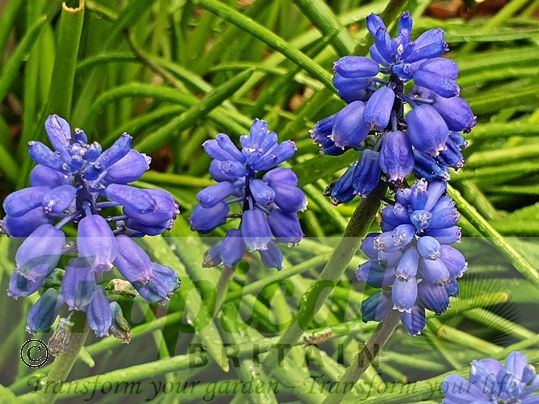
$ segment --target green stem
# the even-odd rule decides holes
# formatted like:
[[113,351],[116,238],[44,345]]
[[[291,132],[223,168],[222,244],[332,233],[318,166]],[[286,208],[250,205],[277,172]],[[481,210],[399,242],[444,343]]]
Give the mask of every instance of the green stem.
[[264,367],[271,370],[284,359],[284,353],[288,352],[312,321],[314,317],[323,305],[360,245],[361,239],[369,229],[371,223],[379,209],[381,200],[385,194],[387,187],[385,183],[381,182],[356,209],[341,239],[324,268],[320,276],[320,281],[314,282],[301,299],[298,312],[290,325],[279,340],[278,344],[284,350],[273,350],[264,361]]
[[66,118],[70,118],[71,112],[73,92],[77,59],[84,17],[85,4],[85,0],[80,0],[78,7],[72,8],[63,2],[58,37],[58,43],[49,95],[49,104],[48,111],[59,115]]
[[227,295],[228,287],[230,282],[234,276],[234,272],[230,267],[225,266],[222,271],[219,279],[217,285],[215,303],[213,314],[213,317],[216,317],[222,306],[225,301],[226,293]]
[[348,391],[350,391],[369,366],[376,358],[378,354],[383,348],[397,326],[400,318],[399,312],[395,310],[391,310],[377,331],[371,337],[361,351],[357,353],[351,363],[338,383],[342,386],[346,386],[346,388],[336,390],[335,394],[329,393],[324,402],[325,404],[340,403]]
[[36,398],[36,404],[50,404],[54,403],[57,397],[58,385],[62,385],[67,378],[88,336],[89,328],[87,324],[85,315],[78,311],[73,317],[73,324],[70,334],[66,343],[66,350],[56,357],[45,380],[44,388],[41,394]]

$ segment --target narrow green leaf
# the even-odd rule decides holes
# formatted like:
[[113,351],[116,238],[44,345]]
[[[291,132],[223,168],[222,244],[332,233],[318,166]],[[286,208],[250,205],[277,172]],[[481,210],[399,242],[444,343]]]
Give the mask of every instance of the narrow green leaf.
[[43,16],[35,22],[35,23],[27,32],[18,44],[14,51],[10,56],[0,73],[0,101],[5,99],[13,81],[16,78],[20,65],[24,62],[25,56],[30,50],[35,43],[37,37],[45,25],[47,18]]
[[250,18],[242,14],[230,7],[216,0],[196,0],[196,3],[235,25],[239,28],[247,32],[283,54],[293,62],[303,68],[326,85],[326,87],[335,91],[332,82],[331,74],[299,50],[282,38]]
[[155,132],[143,138],[136,146],[138,150],[149,153],[157,150],[172,139],[176,134],[188,128],[205,116],[233,94],[248,78],[253,71],[248,70],[241,73],[221,86],[216,88],[207,94],[205,98],[199,103],[193,106],[178,117],[170,121]]
[[340,22],[331,9],[323,0],[294,0],[294,3],[302,10],[304,14],[308,16],[324,35],[331,37],[331,41],[336,51],[342,56],[353,53],[355,45],[355,43],[350,34]]

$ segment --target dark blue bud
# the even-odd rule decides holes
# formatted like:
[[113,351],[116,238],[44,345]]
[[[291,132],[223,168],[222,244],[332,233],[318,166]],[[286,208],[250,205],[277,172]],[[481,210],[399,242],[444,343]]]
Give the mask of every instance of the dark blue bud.
[[[387,271],[389,271],[389,268],[393,268],[397,266],[401,259],[403,255],[402,251],[398,250],[394,251],[388,251],[390,252],[382,251],[378,251],[378,260],[380,264],[387,268]],[[392,270],[392,275],[394,279],[395,276],[395,272],[396,271]],[[386,280],[388,279],[386,275]]]
[[424,308],[417,306],[413,306],[410,312],[406,312],[400,313],[401,322],[409,335],[414,336],[420,334],[421,330],[425,328],[426,323],[426,319],[425,312]]
[[390,131],[383,136],[382,145],[380,153],[380,166],[382,170],[387,176],[389,181],[395,183],[403,182],[404,178],[412,172],[414,167],[414,160],[412,148],[405,133],[401,131]]
[[202,207],[206,208],[210,208],[223,201],[227,198],[233,195],[236,191],[236,187],[232,183],[228,182],[221,182],[203,189],[197,195],[197,199]]
[[280,271],[282,269],[283,255],[282,251],[278,248],[276,244],[272,242],[269,242],[267,250],[260,250],[259,253],[263,263],[266,267],[271,268],[276,268]]
[[140,295],[146,300],[150,302],[157,302],[164,304],[170,297],[181,285],[181,283],[176,272],[170,268],[163,265],[153,264],[152,269],[152,275],[150,280],[145,286],[139,286],[135,285]]
[[156,207],[154,211],[146,213],[141,213],[129,207],[124,207],[124,213],[131,218],[142,225],[158,227],[163,224],[167,223],[171,220],[175,219],[179,212],[179,205],[169,193],[163,190],[155,189],[150,189],[145,191],[149,193],[154,202]]
[[445,34],[443,30],[438,28],[439,29],[432,29],[425,32],[414,41],[414,45],[411,51],[407,54],[402,55],[404,60],[409,63],[425,59],[435,58],[440,56],[448,50],[448,46],[444,39]]
[[457,170],[463,166],[465,162],[463,155],[458,147],[452,142],[448,141],[447,145],[447,149],[440,152],[436,159],[445,166],[450,167]]
[[348,147],[359,148],[362,142],[370,130],[364,122],[363,115],[365,104],[361,101],[355,101],[340,110],[335,116],[331,138],[337,147],[344,149]]
[[73,258],[68,262],[62,284],[61,293],[70,310],[84,310],[91,300],[96,286],[94,273],[91,270],[86,260],[81,258]]
[[18,217],[24,215],[34,208],[41,206],[43,197],[50,191],[50,187],[28,187],[14,192],[8,195],[4,200],[3,207],[7,215]]
[[420,258],[420,270],[421,276],[424,280],[433,284],[443,284],[448,282],[450,278],[450,275],[443,261],[439,258],[434,260],[424,258]]
[[267,172],[262,178],[268,184],[273,187],[275,185],[284,184],[294,186],[298,186],[298,179],[295,173],[291,169],[287,168],[280,167]]
[[122,205],[126,208],[132,211],[136,211],[142,214],[145,213],[149,213],[156,210],[156,206],[155,202],[148,191],[121,184],[109,184],[104,190],[105,196],[114,201]]
[[401,280],[410,280],[411,278],[415,278],[418,270],[419,260],[419,255],[417,249],[412,247],[406,250],[402,256],[397,266],[395,273],[396,277]]
[[383,283],[385,274],[385,270],[379,262],[375,260],[369,260],[358,267],[355,273],[357,281],[366,282],[369,286],[377,288],[381,288]]
[[334,64],[334,72],[344,78],[351,79],[370,77],[375,76],[379,71],[379,67],[377,63],[370,58],[358,56],[346,56],[337,60]]
[[335,205],[348,202],[355,197],[356,192],[353,186],[354,176],[355,170],[356,172],[357,165],[354,164],[349,166],[341,178],[329,186],[325,193],[330,195],[332,203]]
[[368,258],[372,260],[376,260],[378,257],[378,251],[375,247],[374,242],[376,238],[378,235],[378,233],[371,233],[367,235],[366,235],[361,244],[361,250]]
[[390,61],[386,60],[380,53],[377,48],[375,44],[374,44],[370,46],[369,51],[371,58],[379,64],[382,65],[386,66],[390,65]]
[[432,106],[424,104],[414,108],[407,115],[406,120],[408,127],[408,131],[410,142],[420,151],[436,156],[440,151],[444,149],[449,135],[449,130],[444,120]]
[[247,175],[247,171],[244,165],[238,161],[232,160],[213,160],[210,164],[210,175],[217,181],[227,181],[234,182],[239,178],[243,177]]
[[69,170],[69,166],[61,159],[58,153],[55,153],[42,143],[37,141],[29,141],[29,154],[32,160],[39,164],[50,168],[58,171],[65,172]]
[[384,320],[387,314],[391,308],[390,301],[384,292],[377,292],[362,302],[361,307],[362,318],[363,322],[374,321],[380,322]]
[[411,223],[408,211],[403,205],[397,202],[397,203],[393,205],[389,205],[383,208],[381,212],[382,218],[382,231],[385,232],[390,231],[402,224],[407,224]]
[[364,149],[362,152],[354,173],[352,186],[355,192],[362,197],[366,197],[378,184],[380,180],[381,172],[379,161],[379,153],[370,149]]
[[173,227],[174,223],[174,218],[157,224],[153,226],[142,224],[130,218],[125,221],[125,225],[128,230],[132,230],[135,232],[125,232],[133,237],[141,237],[145,235],[153,236],[162,234],[164,232],[169,230]]
[[7,293],[9,297],[16,299],[19,297],[26,297],[34,293],[43,286],[46,277],[44,276],[38,278],[34,281],[32,281],[19,274],[16,272],[14,272],[11,277],[8,288]]
[[428,228],[432,217],[432,213],[428,211],[424,210],[415,210],[410,216],[410,220],[419,232]]
[[449,297],[454,297],[458,296],[459,292],[459,286],[457,281],[453,278],[451,278],[449,282],[445,284],[444,285],[445,288],[447,293]]
[[450,178],[447,167],[439,163],[431,156],[416,149],[413,151],[415,164],[414,169],[418,177],[422,178],[428,181],[434,181],[440,179],[447,180]]
[[385,86],[380,88],[371,96],[367,102],[363,115],[364,122],[371,128],[377,130],[384,130],[388,125],[395,98],[395,94],[391,88]]
[[297,214],[283,211],[279,209],[275,209],[270,212],[267,218],[270,227],[274,237],[281,243],[298,244],[303,237],[303,233]]
[[37,332],[43,332],[48,330],[54,322],[58,313],[58,292],[53,288],[49,288],[43,293],[39,299],[31,308],[28,313],[26,331],[29,333],[33,334]]
[[234,157],[229,153],[224,150],[215,139],[204,141],[203,145],[204,151],[213,159],[224,161],[229,160],[234,160]]
[[421,282],[418,287],[418,296],[421,303],[424,307],[438,314],[442,314],[445,310],[446,311],[449,305],[449,296],[444,285],[438,285],[432,284],[428,282]]
[[401,312],[411,312],[412,307],[414,306],[417,299],[417,281],[415,277],[407,280],[401,279],[397,277],[393,285],[392,290],[392,296],[393,308]]
[[375,246],[378,250],[387,251],[394,251],[405,247],[414,239],[416,230],[414,226],[410,224],[401,224],[394,229],[390,232],[386,232],[379,235],[375,240]]
[[460,92],[460,88],[455,81],[432,72],[424,70],[418,70],[413,76],[415,83],[420,86],[430,89],[436,93],[440,96],[444,98],[449,98],[457,96]]
[[86,309],[86,313],[89,327],[90,327],[97,337],[103,337],[109,335],[109,330],[112,324],[112,313],[109,302],[102,287],[98,285],[94,292],[90,303]]
[[410,95],[414,98],[420,98],[433,101],[436,96],[434,92],[429,89],[422,87],[418,86],[414,86],[410,91]]
[[101,172],[111,167],[125,157],[131,149],[132,143],[132,137],[125,133],[120,136],[110,148],[106,150],[96,159],[91,167],[87,169],[84,175],[86,179],[92,180],[97,178]]
[[403,12],[398,22],[398,32],[399,36],[408,37],[409,37],[412,29],[412,26],[413,22],[409,12],[405,11],[406,12]]
[[224,134],[219,134],[216,136],[216,140],[221,149],[233,157],[233,159],[241,163],[245,162],[245,158],[241,152],[232,141],[228,135]]
[[114,261],[114,265],[118,268],[122,276],[132,284],[136,283],[145,284],[150,280],[152,272],[152,263],[147,253],[130,237],[123,235],[116,236],[116,241],[118,249],[118,253]]
[[336,73],[333,78],[333,83],[338,92],[339,96],[345,101],[349,103],[360,100],[364,100],[368,97],[368,93],[366,90],[369,86],[371,82],[371,78],[356,78],[352,79],[343,77]]
[[257,118],[253,122],[250,128],[249,135],[248,137],[244,137],[241,145],[245,148],[250,148],[248,147],[254,148],[262,146],[266,140],[268,132],[268,125],[266,121]]
[[40,206],[31,210],[22,216],[16,217],[8,215],[4,217],[4,218],[0,225],[3,231],[11,237],[27,237],[40,226],[49,222],[42,207]]
[[321,147],[321,153],[328,155],[339,155],[346,151],[336,146],[334,142],[331,138],[333,127],[334,120],[335,114],[316,123],[315,127],[311,130],[310,134],[313,141]]
[[273,204],[275,193],[273,189],[265,182],[261,180],[257,179],[251,179],[249,183],[249,187],[250,191],[256,202],[258,204],[262,206],[267,206]]
[[78,190],[71,185],[65,184],[66,185],[61,185],[49,191],[42,199],[42,205],[46,214],[54,216],[59,216],[72,213],[76,209],[75,202],[75,198]]
[[[417,62],[413,63],[401,63],[392,65],[392,72],[402,79],[406,81],[412,79],[414,75],[417,71],[421,62]],[[415,95],[412,93],[411,91],[411,95]]]
[[445,195],[442,195],[438,200],[433,202],[434,206],[430,209],[433,214],[435,214],[440,211],[451,208],[455,208],[455,203],[449,196]]
[[223,247],[222,242],[218,242],[207,250],[204,255],[203,262],[202,266],[205,268],[214,267],[218,265],[222,262],[221,255]]
[[432,219],[429,225],[429,230],[442,229],[452,227],[456,225],[458,221],[460,216],[456,208],[448,208],[446,209],[440,210],[433,213]]
[[225,223],[229,210],[229,206],[222,201],[211,208],[204,208],[199,205],[195,206],[189,220],[192,230],[201,232],[202,233],[206,233]]
[[38,164],[32,170],[30,176],[30,183],[32,187],[51,187],[53,188],[64,184],[68,184],[70,181],[69,177],[63,173],[54,169]]
[[242,237],[241,232],[237,229],[232,229],[228,231],[228,232],[220,247],[221,250],[220,257],[224,265],[228,268],[233,268],[241,260],[245,253],[245,244]]
[[100,144],[96,142],[92,142],[94,143],[88,145],[85,150],[84,157],[85,160],[92,163],[95,162],[102,152],[102,148]]
[[112,268],[115,259],[118,253],[117,243],[114,235],[107,221],[99,215],[95,214],[84,217],[79,223],[78,227],[77,246],[80,257],[86,258],[92,271],[98,274],[102,274]]
[[439,242],[435,238],[428,236],[420,237],[417,243],[417,249],[421,257],[433,260],[440,258],[441,254],[441,247]]
[[424,209],[433,211],[433,208],[444,194],[446,193],[447,187],[447,183],[444,181],[434,181],[428,184],[427,195],[427,199],[425,203]]
[[281,143],[274,149],[271,149],[264,154],[261,158],[257,160],[253,163],[251,163],[251,167],[255,170],[269,170],[276,167],[279,164],[285,161],[290,159],[295,153],[297,149],[293,141],[288,140]]
[[381,28],[386,28],[386,27],[382,19],[377,15],[373,13],[372,13],[367,16],[366,20],[367,28],[371,35],[374,37],[377,31]]
[[50,115],[47,119],[45,123],[45,127],[49,141],[50,141],[54,148],[67,163],[70,159],[70,155],[68,151],[68,147],[71,141],[71,129],[69,124],[66,120],[62,118],[57,115]]
[[450,131],[460,131],[469,132],[477,123],[476,118],[467,102],[459,97],[455,96],[450,98],[436,97],[433,106],[446,123]]
[[307,206],[307,200],[304,193],[301,189],[296,186],[288,185],[284,183],[278,184],[274,182],[272,185],[274,192],[274,201],[278,206],[282,210],[288,212],[296,212],[305,210]]
[[107,182],[126,184],[130,182],[138,180],[149,169],[149,165],[151,161],[150,157],[133,149],[129,151],[127,155],[122,158],[117,162],[108,168],[105,178]]
[[88,138],[86,134],[83,130],[79,128],[75,128],[72,135],[73,135],[73,140],[76,142],[82,143],[86,143],[88,142]]
[[263,212],[256,208],[254,209],[250,209],[244,212],[243,215],[240,227],[241,233],[244,239],[245,244],[250,251],[257,250],[265,250],[272,237],[271,229]]
[[455,144],[459,149],[462,149],[466,147],[468,143],[464,138],[459,132],[451,131],[450,130],[449,137],[449,142],[451,142]]
[[441,229],[437,229],[427,230],[427,234],[435,238],[442,244],[446,244],[448,245],[460,242],[461,238],[461,231],[459,227],[453,225],[453,227]]
[[374,36],[374,42],[375,46],[382,58],[392,64],[394,61],[392,49],[392,42],[388,32],[385,27],[380,27],[376,32]]
[[446,245],[442,245],[440,249],[441,253],[441,259],[445,265],[450,274],[451,278],[457,278],[461,277],[468,267],[468,263],[466,262],[465,258],[462,253],[458,250],[450,246]]
[[455,62],[450,59],[444,58],[433,58],[425,61],[421,63],[420,68],[423,71],[427,71],[452,80],[456,80],[458,76],[459,72],[458,66]]
[[49,224],[43,224],[36,229],[28,238],[26,238],[17,251],[15,259],[16,263],[16,267],[15,271],[29,280],[36,281],[40,278],[47,276],[57,265],[63,252],[65,244],[65,236],[63,232]]

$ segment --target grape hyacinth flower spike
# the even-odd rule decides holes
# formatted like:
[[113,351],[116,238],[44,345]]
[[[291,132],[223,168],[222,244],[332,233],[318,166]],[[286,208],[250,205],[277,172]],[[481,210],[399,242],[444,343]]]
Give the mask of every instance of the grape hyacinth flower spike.
[[267,123],[258,119],[253,122],[249,134],[240,138],[242,149],[238,149],[227,134],[218,134],[216,138],[205,142],[203,146],[206,153],[213,159],[210,165],[210,174],[217,183],[200,191],[197,196],[198,204],[194,209],[190,218],[190,223],[193,230],[206,234],[230,219],[241,218],[240,227],[229,230],[224,240],[211,247],[205,255],[204,266],[211,267],[223,263],[225,267],[232,268],[239,262],[247,251],[258,251],[265,266],[281,269],[283,256],[276,243],[298,244],[303,235],[297,212],[305,209],[307,203],[304,193],[298,186],[298,180],[292,169],[276,167],[292,157],[297,149],[293,141],[278,142],[277,134],[268,130]]
[[461,252],[450,245],[460,241],[460,228],[456,226],[459,216],[451,198],[446,195],[446,183],[441,181],[436,181],[429,184],[424,180],[419,180],[410,188],[397,190],[395,203],[387,206],[381,211],[382,219],[381,227],[383,232],[370,234],[364,239],[361,249],[370,259],[356,270],[356,278],[370,286],[381,289],[364,301],[361,308],[364,321],[383,321],[390,310],[398,310],[404,327],[410,335],[417,335],[426,325],[425,309],[442,314],[449,307],[449,297],[458,295],[459,290],[457,280],[467,270],[467,264]]
[[508,355],[504,366],[498,360],[490,359],[476,360],[472,361],[468,380],[458,375],[452,375],[446,378],[442,384],[442,390],[445,396],[442,404],[458,404],[466,402],[483,403],[511,403],[534,404],[539,403],[539,395],[533,393],[539,389],[539,378],[534,367],[528,363],[528,359],[523,353],[516,351]]
[[[106,336],[113,323],[113,313],[103,286],[111,276],[113,266],[126,278],[142,297],[151,302],[165,302],[180,285],[179,277],[173,269],[151,262],[146,252],[131,238],[159,234],[170,228],[180,208],[171,195],[161,190],[146,190],[133,187],[127,184],[140,178],[149,167],[150,158],[131,148],[132,137],[125,133],[106,151],[97,142],[89,143],[86,134],[80,129],[71,130],[69,123],[57,115],[52,115],[46,120],[45,127],[54,151],[41,142],[34,141],[29,144],[29,156],[37,163],[30,175],[31,186],[9,194],[2,205],[6,214],[1,223],[2,231],[12,237],[24,239],[16,254],[16,267],[8,288],[8,295],[14,298],[29,296],[45,286],[40,298],[28,313],[28,332],[46,331],[52,325],[62,307],[66,304],[69,311],[85,311],[90,328],[99,336]],[[74,226],[78,235],[74,241],[67,240],[63,229],[67,226]],[[64,270],[56,269],[63,255],[76,256],[69,259]],[[117,318],[119,305],[115,310]]]
[[[335,204],[348,202],[356,195],[363,197],[373,190],[382,175],[392,184],[399,187],[406,177],[414,171],[418,178],[424,178],[429,181],[449,179],[449,168],[458,169],[463,165],[464,159],[461,151],[466,145],[461,133],[470,131],[477,121],[469,106],[459,95],[460,89],[456,82],[459,71],[457,66],[453,61],[441,57],[448,49],[442,29],[430,29],[413,41],[411,37],[412,19],[406,11],[400,18],[397,37],[391,38],[382,20],[375,13],[367,17],[367,28],[375,40],[370,49],[370,57],[346,56],[337,60],[334,65],[334,84],[341,98],[348,104],[337,113],[318,122],[311,132],[312,139],[320,145],[322,154],[339,155],[350,149],[363,150],[357,163],[352,164],[341,178],[328,188],[327,192]],[[410,81],[415,84],[408,92]]]

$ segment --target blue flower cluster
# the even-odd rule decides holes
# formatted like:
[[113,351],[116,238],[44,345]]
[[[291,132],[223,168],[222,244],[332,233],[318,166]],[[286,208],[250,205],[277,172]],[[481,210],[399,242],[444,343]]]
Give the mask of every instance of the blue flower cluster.
[[526,356],[520,352],[513,352],[507,357],[505,367],[498,360],[487,359],[472,361],[468,380],[458,375],[451,375],[444,380],[442,387],[445,397],[442,404],[479,403],[510,403],[535,404],[539,403],[539,395],[532,395],[539,387],[539,378],[534,367],[528,363]]
[[[124,278],[128,280],[143,298],[151,302],[163,302],[181,285],[176,272],[169,268],[152,262],[147,254],[131,237],[159,234],[170,228],[179,210],[179,206],[170,194],[161,190],[145,190],[126,185],[140,178],[149,167],[150,158],[132,149],[132,138],[125,133],[108,149],[103,151],[98,143],[89,143],[86,134],[79,128],[72,132],[68,122],[54,114],[47,119],[45,127],[54,151],[41,142],[29,142],[29,156],[37,163],[30,176],[31,186],[12,193],[5,200],[3,206],[6,215],[2,222],[2,230],[10,236],[24,238],[16,254],[16,267],[7,292],[12,297],[28,296],[44,286],[53,277],[58,275],[55,270],[63,255],[75,255],[66,264],[60,291],[49,287],[29,312],[27,330],[32,333],[49,329],[63,305],[67,304],[69,310],[85,311],[91,328],[99,336],[108,335],[110,329],[114,329],[113,314],[118,308],[110,305],[101,283],[105,274],[115,266]],[[77,228],[76,242],[70,245],[62,228],[72,222]],[[112,211],[116,215],[103,215],[104,211]]]
[[[399,19],[397,38],[391,38],[382,20],[374,14],[367,16],[367,28],[375,40],[370,49],[370,57],[345,56],[334,63],[334,83],[340,97],[349,104],[335,114],[318,122],[311,133],[312,138],[320,145],[323,153],[329,155],[339,155],[350,149],[362,150],[361,156],[327,192],[335,204],[348,202],[356,195],[364,197],[374,189],[383,173],[390,183],[400,185],[408,175],[414,172],[420,178],[431,180],[449,178],[449,168],[460,169],[464,161],[461,150],[466,144],[460,133],[470,131],[477,121],[469,106],[459,95],[460,88],[456,83],[459,71],[454,61],[439,57],[448,50],[442,29],[432,29],[425,32],[415,40],[411,40],[412,19],[406,11]],[[409,90],[412,80],[415,85]]]
[[426,325],[425,309],[431,310],[437,314],[444,312],[449,306],[449,297],[458,295],[459,290],[457,280],[467,269],[467,264],[462,254],[450,245],[460,240],[460,229],[456,225],[459,215],[451,198],[445,195],[446,182],[436,181],[429,184],[424,180],[419,180],[410,188],[397,190],[395,204],[386,206],[382,211],[382,233],[371,233],[364,239],[361,249],[370,259],[356,270],[357,279],[381,290],[364,301],[361,308],[364,321],[383,321],[390,309],[399,310],[402,323],[410,335],[417,335]]
[[[211,247],[205,255],[204,266],[215,266],[222,263],[229,268],[234,267],[242,258],[246,251],[259,251],[263,263],[268,267],[282,268],[283,254],[274,242],[297,244],[304,236],[296,213],[305,209],[307,203],[304,193],[298,186],[298,180],[293,171],[287,168],[275,168],[281,163],[291,158],[297,149],[292,141],[279,142],[276,134],[268,130],[268,123],[257,119],[252,124],[249,135],[242,136],[240,140],[242,148],[238,149],[227,135],[221,133],[214,139],[204,142],[204,150],[213,159],[210,166],[210,174],[218,183],[200,191],[197,195],[198,204],[194,209],[190,218],[191,228],[202,233],[207,233],[226,222],[228,218],[242,218],[239,228],[229,230],[224,240]],[[234,206],[239,206],[235,214],[231,210]]]

